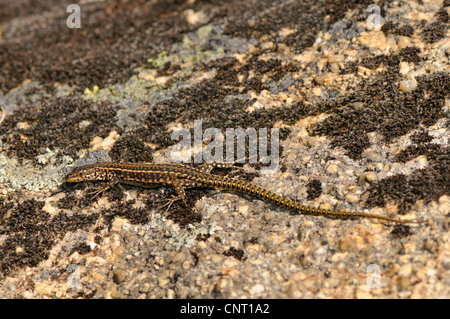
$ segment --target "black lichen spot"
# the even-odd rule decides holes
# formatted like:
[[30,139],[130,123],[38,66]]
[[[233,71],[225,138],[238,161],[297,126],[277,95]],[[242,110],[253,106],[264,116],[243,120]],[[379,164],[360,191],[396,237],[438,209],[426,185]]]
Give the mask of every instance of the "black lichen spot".
[[124,197],[124,193],[122,188],[121,185],[116,185],[116,187],[114,187],[107,192],[108,200],[111,202],[121,202]]
[[266,61],[260,60],[258,55],[253,55],[249,60],[249,62],[245,66],[246,70],[247,69],[253,70],[256,74],[260,75],[264,75],[268,76],[275,81],[279,81],[286,74],[290,72],[298,72],[298,67],[290,63],[282,63],[282,61],[277,59],[270,59]]
[[70,255],[74,253],[74,252],[78,252],[81,256],[82,255],[86,254],[92,251],[90,246],[88,244],[84,243],[81,243],[71,249],[71,250],[69,254]]
[[184,201],[180,200],[173,203],[168,210],[166,205],[170,199],[175,195],[174,192],[171,188],[168,193],[163,195],[158,191],[148,193],[145,203],[149,211],[155,209],[162,213],[164,213],[166,217],[172,220],[183,228],[190,224],[194,224],[199,223],[202,219],[202,215],[195,211],[194,207],[196,202],[201,198],[206,195],[206,190],[194,189],[190,189],[186,190],[186,201],[188,206],[185,205]]
[[390,73],[398,73],[400,60],[398,55],[397,54],[393,54],[387,55],[382,54],[380,55],[373,56],[369,57],[366,57],[359,61],[359,65],[360,65],[366,68],[373,70],[377,68],[381,65],[383,65],[388,69]]
[[152,157],[153,150],[148,146],[143,143],[140,136],[135,132],[131,132],[133,133],[128,133],[120,137],[115,143],[111,151],[110,150],[110,155],[113,161],[126,162],[144,162],[151,163],[153,160],[153,155]]
[[391,21],[388,21],[382,26],[381,31],[388,35],[389,33],[401,36],[408,36],[408,37],[413,35],[415,31],[413,27],[409,25],[405,25],[399,26],[399,24]]
[[[132,76],[136,67],[149,67],[148,57],[173,43],[180,41],[184,33],[194,30],[186,20],[184,15],[179,9],[179,1],[129,1],[95,2],[83,5],[83,14],[90,17],[83,22],[83,32],[78,29],[67,29],[65,22],[67,17],[64,10],[54,10],[60,3],[56,1],[41,2],[37,5],[30,6],[13,4],[9,2],[2,3],[1,16],[10,19],[30,15],[43,18],[36,22],[41,27],[31,28],[19,26],[15,31],[13,40],[4,37],[0,46],[0,91],[6,92],[29,79],[40,82],[51,91],[54,83],[66,83],[81,93],[85,88],[96,85],[100,87],[126,81]],[[201,1],[203,5],[201,9],[208,11],[212,4]],[[195,5],[186,3],[185,10]],[[166,73],[170,72],[173,68],[166,66]]]
[[50,217],[49,214],[42,211],[42,207],[44,206],[44,202],[38,202],[34,200],[27,200],[16,207],[2,223],[2,229],[0,233],[4,234],[15,231],[20,232],[24,232],[28,231],[32,232],[38,229],[48,221]]
[[409,236],[410,234],[411,236],[411,227],[407,225],[404,225],[399,224],[395,225],[391,232],[391,235],[395,238],[404,238]]
[[[246,92],[240,92],[241,82],[235,82],[235,76],[225,76],[224,72],[234,72],[220,66],[220,61],[216,61],[218,73],[215,79],[203,81],[190,87],[180,89],[174,97],[157,103],[153,105],[144,122],[144,126],[126,134],[134,137],[130,140],[138,139],[147,145],[154,145],[156,150],[168,147],[180,142],[172,137],[172,132],[167,129],[169,124],[177,122],[189,127],[196,120],[202,119],[202,129],[217,128],[224,134],[228,128],[251,128],[256,130],[270,128],[274,126],[276,122],[282,121],[291,126],[298,120],[306,116],[319,114],[321,110],[301,102],[273,109],[257,109],[251,112],[246,110],[255,102],[251,99],[229,98]],[[279,132],[282,141],[290,134],[290,128],[283,128]],[[284,66],[280,61],[270,63],[280,67],[282,72],[286,68],[290,70],[291,66]],[[226,86],[217,85],[221,82],[227,82]],[[262,69],[268,68],[266,64],[261,64]],[[235,63],[226,59],[223,63]],[[269,135],[269,140],[268,150],[271,146]],[[124,153],[121,149],[117,154]],[[241,66],[242,70],[248,66]],[[193,129],[191,129],[191,136],[193,136]],[[140,150],[137,154],[143,154]],[[279,77],[273,73],[275,78]],[[264,76],[257,73],[257,76]]]
[[419,131],[413,134],[410,139],[411,139],[412,142],[416,144],[425,144],[429,143],[433,139],[432,136],[429,135],[428,132],[422,129],[422,130]]
[[[227,19],[224,32],[234,37],[257,38],[268,37],[268,40],[278,44],[284,44],[292,48],[293,51],[297,53],[312,45],[317,37],[317,34],[325,28],[344,18],[345,14],[353,9],[365,8],[372,2],[364,0],[362,1],[330,1],[282,2],[282,6],[279,1],[259,1],[255,2],[241,1],[235,2],[240,9],[233,11],[233,19]],[[279,31],[284,28],[293,30],[288,36],[280,36]],[[327,24],[322,23],[325,19]],[[250,14],[253,12],[257,14]]]
[[205,241],[212,236],[209,234],[198,234],[196,238],[197,241]]
[[98,214],[92,214],[88,216],[79,214],[75,214],[68,216],[62,213],[52,217],[42,209],[44,202],[39,202],[35,200],[27,200],[12,207],[10,212],[7,217],[3,216],[0,226],[0,235],[5,235],[7,236],[0,246],[0,275],[6,275],[17,269],[28,266],[33,267],[43,260],[47,259],[50,251],[56,241],[62,239],[67,231],[74,231],[78,229],[88,229],[98,218]]
[[93,298],[95,295],[97,291],[96,289],[93,289],[87,292],[83,291],[77,292],[76,297],[79,298],[88,299],[88,300]]
[[181,69],[181,66],[177,64],[173,64],[169,61],[163,65],[163,67],[157,70],[157,75],[158,77],[163,76],[168,76],[172,75],[177,71]]
[[[194,224],[201,221],[201,215],[193,210],[195,202],[205,195],[205,191],[192,189],[187,191],[186,201],[189,206],[185,207],[184,202],[180,200],[173,203],[166,213],[166,207],[162,207],[172,198],[173,192],[171,191],[166,195],[162,195],[159,191],[151,190],[144,190],[147,192],[145,202],[146,208],[137,208],[133,207],[135,200],[128,201],[124,202],[117,199],[121,196],[123,196],[123,192],[120,190],[120,195],[118,198],[115,194],[114,190],[109,190],[107,195],[113,203],[112,207],[101,212],[101,216],[103,216],[105,223],[109,230],[111,229],[113,220],[117,216],[128,219],[133,224],[145,224],[149,222],[149,218],[152,209],[157,209],[165,213],[167,218],[171,219],[182,227],[185,227],[189,224]],[[132,187],[128,186],[124,185],[124,187]]]
[[434,43],[444,38],[448,28],[448,25],[439,21],[424,26],[421,33],[422,39],[426,42],[430,44]]
[[396,161],[402,162],[406,162],[412,159],[421,155],[425,155],[429,161],[434,161],[439,156],[441,152],[441,148],[438,144],[430,143],[432,137],[424,130],[420,130],[422,131],[417,132],[411,136],[411,140],[414,144],[409,146],[405,149],[400,152],[395,158]]
[[[437,17],[438,22],[442,23],[444,24],[449,22],[449,16],[448,12],[446,8],[446,7],[445,3],[442,8],[438,11],[436,15]],[[447,4],[447,8],[449,5],[450,4]]]
[[312,200],[320,196],[322,192],[322,187],[321,182],[317,179],[312,179],[307,185],[307,198],[308,200]]
[[72,185],[70,185],[74,187],[68,188],[64,188],[63,191],[67,193],[65,197],[60,199],[57,203],[57,207],[61,209],[71,209],[75,206],[79,208],[84,208],[89,206],[93,203],[90,196],[83,196],[77,197],[75,194],[75,190],[84,187],[83,183],[77,183],[79,184]]
[[[190,224],[196,224],[202,221],[202,215],[194,210],[194,206],[196,202],[202,198],[206,194],[204,190],[199,190],[193,189],[187,191],[186,202],[187,200],[188,207],[186,207],[183,201],[178,201],[173,204],[167,213],[167,218],[171,219],[181,227],[185,227]],[[166,208],[162,208],[163,210]]]
[[429,145],[421,144],[408,146],[406,149],[401,151],[395,158],[396,161],[401,162],[406,162],[421,155],[425,155],[426,156],[428,160],[432,160],[436,158],[439,154],[441,150],[439,146],[440,145],[430,143]]
[[2,225],[3,220],[6,215],[8,214],[9,210],[13,208],[14,206],[14,202],[9,199],[1,197],[0,200],[0,225]]
[[[415,91],[408,93],[401,91],[398,87],[399,76],[397,68],[393,68],[379,74],[367,80],[363,80],[361,84],[356,87],[354,92],[335,101],[326,102],[320,108],[324,110],[333,110],[333,114],[323,121],[310,128],[311,135],[326,135],[332,137],[332,146],[340,146],[347,150],[347,155],[354,159],[358,159],[364,149],[369,146],[367,132],[380,132],[384,137],[385,142],[391,142],[394,138],[404,135],[413,129],[423,126],[431,126],[440,118],[445,116],[442,111],[445,104],[445,99],[450,89],[450,78],[447,74],[439,73],[417,77],[418,86]],[[373,60],[375,68],[381,62],[386,63],[385,58]],[[359,107],[354,106],[355,101],[359,103]],[[399,61],[398,55],[395,62]]]
[[419,56],[420,52],[420,50],[419,48],[411,47],[408,47],[401,49],[399,53],[400,60],[406,62],[411,62],[416,64],[422,61],[423,59]]
[[244,259],[244,252],[242,249],[238,249],[233,247],[230,247],[228,250],[223,253],[226,256],[232,256],[238,260],[241,261]]
[[[37,163],[36,156],[46,153],[46,149],[54,150],[58,149],[63,150],[57,154],[57,159],[65,154],[76,158],[78,150],[88,148],[94,136],[106,137],[115,124],[116,118],[116,108],[103,103],[99,104],[72,97],[64,98],[49,98],[39,105],[27,105],[13,112],[4,122],[0,128],[0,137],[6,146],[7,156],[16,157],[21,160],[27,159]],[[21,128],[17,123],[25,123]]]
[[427,167],[422,169],[417,169],[407,176],[399,174],[384,179],[373,184],[368,190],[369,195],[366,203],[369,207],[378,206],[385,206],[387,200],[392,200],[399,204],[399,213],[404,214],[411,208],[416,201],[423,200],[426,205],[433,200],[437,200],[443,195],[450,193],[450,180],[448,177],[448,169],[450,166],[450,147],[442,147],[438,150],[432,150],[433,156],[429,159],[429,163]]
[[113,220],[117,216],[122,218],[126,218],[128,220],[133,224],[145,224],[149,222],[149,211],[143,208],[134,208],[133,205],[136,202],[133,200],[131,201],[123,202],[119,202],[115,204],[109,209],[103,210],[100,214],[104,219],[109,231],[111,230]]

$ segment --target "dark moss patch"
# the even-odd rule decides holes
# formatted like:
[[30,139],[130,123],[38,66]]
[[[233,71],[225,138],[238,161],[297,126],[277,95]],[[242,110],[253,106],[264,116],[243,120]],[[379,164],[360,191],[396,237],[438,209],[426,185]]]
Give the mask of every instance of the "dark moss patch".
[[[102,86],[126,81],[133,73],[133,68],[151,65],[147,62],[148,57],[160,51],[163,46],[179,41],[184,33],[192,31],[192,27],[179,9],[180,1],[169,1],[163,0],[151,2],[138,0],[128,1],[113,0],[105,2],[93,2],[80,4],[82,16],[80,29],[69,29],[66,25],[67,14],[66,9],[69,2],[52,1],[45,5],[41,0],[37,6],[34,1],[20,1],[22,5],[9,4],[1,14],[8,18],[46,12],[53,17],[40,24],[19,28],[15,34],[17,39],[26,39],[22,41],[10,41],[5,37],[0,45],[0,91],[5,92],[17,86],[28,78],[39,81],[49,88],[55,83],[67,83],[81,91],[94,85]],[[206,12],[211,5],[204,1],[198,1],[203,3]],[[189,3],[182,2],[186,5],[183,9],[188,9]]]
[[420,50],[419,48],[411,47],[408,47],[401,49],[399,53],[400,60],[406,62],[411,62],[417,64],[423,60],[420,56]]
[[196,238],[197,241],[205,241],[212,236],[209,234],[198,234]]
[[428,43],[434,43],[444,38],[448,28],[448,23],[444,23],[439,21],[433,23],[424,25],[422,29],[421,35],[423,40]]
[[400,50],[398,54],[394,54],[396,53],[386,55],[384,54],[372,56],[365,57],[360,60],[347,64],[343,73],[354,73],[356,74],[358,70],[358,66],[362,66],[371,70],[375,70],[382,65],[388,70],[386,72],[393,75],[398,74],[399,70],[399,62],[409,62],[418,63],[423,60],[420,56],[420,49],[413,47],[407,47]]
[[448,169],[450,166],[450,147],[442,147],[436,151],[432,151],[434,156],[430,159],[428,167],[414,171],[408,176],[400,174],[389,177],[371,185],[368,191],[369,195],[366,203],[369,207],[378,206],[385,206],[387,200],[391,200],[399,205],[399,213],[405,213],[419,200],[423,200],[426,205],[433,200],[437,201],[441,196],[450,193],[450,180],[448,177]]
[[[127,219],[133,224],[148,224],[150,211],[146,208],[133,208],[134,201],[124,202],[120,201],[114,202],[111,208],[97,213],[86,215],[79,213],[66,214],[62,212],[52,217],[42,209],[45,203],[33,200],[28,200],[18,204],[12,199],[2,199],[0,203],[0,235],[7,236],[0,246],[0,276],[4,276],[18,269],[28,266],[32,267],[38,265],[38,263],[48,258],[51,249],[57,241],[62,239],[67,232],[74,232],[79,229],[84,230],[89,230],[102,218],[104,225],[97,226],[94,231],[97,232],[105,227],[110,228],[115,217],[119,216]],[[175,202],[167,213],[168,217],[172,219],[183,227],[189,224],[194,224],[201,221],[201,215],[193,211],[193,206],[205,193],[199,190],[188,191],[187,201],[188,208],[181,202]],[[65,199],[58,202],[59,207],[69,209],[80,205],[80,198],[68,195]],[[76,251],[82,255],[91,251],[87,244],[79,244],[70,251],[69,255]],[[166,203],[170,197],[164,196],[159,204]],[[96,235],[96,242],[101,242],[101,237]],[[156,201],[151,201],[152,207],[158,204]],[[106,193],[116,194],[113,189]],[[90,199],[88,204],[93,204]]]
[[[438,22],[443,23],[445,23],[444,24],[449,22],[449,15],[446,8],[446,7],[445,3],[441,9],[440,9],[436,15],[437,17]],[[447,5],[448,7],[448,4]]]
[[[26,25],[15,30],[14,39],[3,37],[0,47],[0,90],[4,93],[19,85],[27,78],[38,81],[51,91],[54,83],[64,83],[75,87],[80,92],[86,88],[96,85],[101,87],[109,84],[122,83],[131,77],[136,67],[151,67],[148,58],[154,56],[174,43],[179,42],[186,33],[193,31],[198,27],[187,22],[184,13],[187,9],[202,10],[211,21],[218,24],[226,22],[225,33],[235,37],[245,36],[259,38],[267,34],[274,43],[285,43],[299,52],[313,43],[319,31],[325,29],[324,22],[326,16],[330,24],[341,19],[348,10],[355,7],[366,7],[371,1],[308,1],[304,3],[265,0],[252,3],[245,1],[194,1],[162,0],[149,2],[140,0],[124,1],[116,0],[104,2],[92,2],[80,4],[82,13],[81,28],[69,29],[66,25],[67,14],[66,9],[71,2],[22,1],[7,4],[0,14],[2,21],[14,18],[45,13],[52,18],[33,25]],[[168,64],[163,66],[160,74],[172,74],[179,66]],[[290,28],[296,31],[281,39],[276,33],[283,28]],[[15,39],[27,39],[22,42]]]
[[[292,48],[297,53],[313,44],[319,31],[323,30],[335,22],[343,18],[346,12],[351,9],[366,7],[372,2],[368,1],[320,1],[286,2],[268,0],[258,1],[259,2],[236,1],[236,6],[240,9],[233,12],[233,19],[229,19],[225,28],[225,33],[237,37],[256,38],[267,37],[271,41],[278,44],[283,43]],[[283,28],[287,28],[295,31],[285,37],[279,37],[279,31]],[[254,12],[254,15],[249,16],[249,12]]]
[[428,144],[433,139],[432,136],[430,136],[426,130],[423,129],[413,134],[410,138],[413,143],[418,144]]
[[[405,93],[398,88],[399,75],[392,70],[380,74],[362,82],[352,94],[327,103],[321,108],[333,110],[333,114],[324,121],[315,125],[310,130],[312,134],[326,135],[331,137],[333,146],[340,146],[347,150],[347,156],[358,160],[363,150],[369,146],[367,133],[376,131],[382,133],[387,143],[395,138],[401,136],[422,125],[426,127],[432,125],[440,118],[444,116],[442,110],[445,104],[445,98],[450,88],[450,77],[446,74],[440,73],[417,77],[418,86],[416,90],[410,93]],[[353,103],[362,103],[361,107],[356,108]]]
[[428,23],[424,20],[421,21],[422,29],[421,35],[424,41],[428,43],[433,43],[438,41],[445,37],[447,31],[449,26],[448,21],[449,23],[449,15],[447,11],[447,7],[449,6],[448,1],[446,0],[443,5],[441,9],[437,12],[436,11],[435,17],[437,21],[432,23]]
[[411,235],[411,227],[407,225],[403,225],[399,224],[397,225],[395,225],[391,232],[392,237],[397,238],[403,238],[407,237]]
[[34,200],[29,200],[17,205],[17,209],[15,209],[9,214],[8,218],[5,218],[2,222],[2,228],[1,233],[6,234],[10,231],[16,231],[21,232],[30,231],[32,232],[39,228],[44,224],[48,222],[50,215],[42,211],[42,207],[44,206],[44,202],[38,202]]
[[[100,86],[128,79],[134,66],[146,66],[146,58],[161,50],[153,51],[152,41],[161,45],[179,41],[184,34],[192,29],[177,12],[178,1],[150,3],[135,0],[130,2],[94,3],[82,7],[83,14],[89,18],[81,30],[62,30],[66,16],[58,15],[41,30],[34,30],[32,38],[36,43],[31,43],[32,51],[23,49],[23,44],[0,46],[0,65],[5,65],[0,72],[0,80],[6,90],[22,82],[24,74],[23,69],[32,70],[26,76],[48,85],[56,82],[73,84],[82,90],[95,84]],[[142,128],[126,133],[118,140],[111,153],[114,160],[138,161],[152,161],[149,144],[155,144],[157,149],[172,145],[177,141],[172,141],[165,125],[174,121],[180,121],[184,124],[197,119],[204,119],[205,128],[248,127],[269,128],[280,119],[290,123],[299,118],[303,112],[296,112],[300,104],[281,110],[258,110],[249,115],[244,110],[254,101],[226,98],[253,90],[257,92],[270,88],[290,73],[299,71],[296,65],[277,59],[262,60],[258,57],[266,52],[258,49],[246,63],[239,63],[233,58],[225,58],[205,67],[217,68],[217,75],[212,81],[205,81],[191,88],[181,89],[175,98],[154,105]],[[298,48],[308,46],[323,26],[323,18],[329,14],[334,22],[348,9],[366,4],[358,1],[337,3],[332,2],[290,3],[262,1],[257,4],[261,10],[256,12],[253,7],[255,25],[247,29],[255,36],[272,35],[274,43],[285,43]],[[73,119],[66,121],[66,115],[51,116],[55,134],[51,133],[52,129],[45,119],[29,118],[42,128],[38,133],[34,127],[24,132],[11,128],[5,138],[14,142],[8,149],[9,155],[31,159],[48,148],[56,148],[60,145],[70,145],[71,150],[63,150],[64,154],[75,155],[78,150],[86,147],[93,136],[107,134],[107,124],[112,129],[112,108],[105,111],[106,106],[101,106],[102,112],[98,122],[91,126],[98,131],[85,132],[85,128],[76,132],[78,121]],[[249,6],[246,1],[216,3],[212,4],[207,1],[196,1],[193,7],[200,6],[203,11],[209,12],[220,21],[226,15],[229,22],[224,33],[237,36],[246,32],[241,26],[248,26],[249,17],[241,15],[242,8]],[[297,31],[282,40],[273,32],[285,27],[292,27]],[[165,75],[172,74],[180,67],[167,63],[158,72]],[[75,115],[78,111],[92,109],[83,101],[77,111],[64,109],[59,113]],[[238,74],[247,77],[244,81],[245,89],[241,92],[241,84],[237,79]],[[87,114],[86,120],[95,119],[101,114],[95,112]],[[18,65],[11,66],[6,64],[13,54]],[[25,120],[17,116],[11,119],[10,124]],[[282,129],[282,140],[289,134],[289,129]],[[262,83],[261,79],[269,74],[269,81]],[[256,75],[252,78],[248,78],[250,71]],[[305,28],[305,20],[312,28]],[[232,11],[236,13],[231,15],[223,14]],[[100,33],[104,28],[111,31]],[[109,43],[115,42],[114,50]],[[32,109],[30,114],[39,114]],[[278,51],[277,46],[270,50]],[[70,135],[71,141],[65,140]]]
[[[90,206],[92,203],[91,197],[86,195],[84,196],[76,196],[75,193],[76,190],[86,188],[86,185],[83,183],[77,183],[73,184],[62,184],[59,189],[66,193],[66,196],[57,201],[57,207],[61,209],[73,209],[74,207],[83,208]],[[93,192],[93,189],[88,187],[87,189],[91,189]],[[94,183],[90,183],[91,185]]]
[[[12,19],[19,17],[24,17],[30,15],[36,15],[45,11],[47,11],[61,4],[64,1],[58,0],[34,0],[30,1],[24,0],[20,0],[16,1],[6,1],[2,2],[2,9],[0,12],[0,19],[3,23]],[[77,1],[70,2],[69,0],[65,2],[72,3],[76,3]]]
[[[46,153],[46,149],[61,151],[56,156],[69,155],[75,158],[78,151],[89,147],[90,143],[95,136],[106,137],[114,126],[116,118],[116,111],[115,107],[102,103],[98,104],[73,97],[66,98],[53,98],[45,100],[41,105],[25,105],[6,118],[0,129],[1,140],[7,145],[7,155],[18,158],[20,160],[27,159],[37,163],[36,156]],[[17,127],[20,122],[22,126]]]
[[[258,171],[260,167],[256,166],[258,165],[256,164],[255,172],[246,172],[242,170],[238,170],[232,174],[228,173],[226,175],[230,177],[242,180],[246,180],[251,182],[253,179],[260,176],[259,171]],[[220,175],[220,172],[215,171],[212,173]]]
[[111,188],[107,194],[108,198],[109,201],[114,202],[119,202],[123,200],[124,198],[123,186],[122,188],[120,184],[116,187]]
[[430,142],[433,138],[425,131],[423,130],[418,132],[411,136],[411,140],[414,144],[409,146],[404,150],[403,150],[396,156],[395,160],[401,162],[406,162],[412,159],[421,155],[425,155],[429,161],[433,162],[440,156],[442,151],[440,146],[436,144]]
[[381,28],[381,32],[382,30],[386,35],[390,33],[393,34],[401,36],[408,36],[408,37],[414,34],[414,30],[415,31],[413,27],[409,25],[399,25],[398,23],[390,21],[386,21]]
[[[194,225],[202,221],[202,215],[194,210],[195,203],[207,194],[204,190],[191,189],[186,191],[186,202],[188,206],[187,207],[183,201],[178,201],[174,202],[166,213],[167,218],[171,219],[181,227],[185,227],[190,224]],[[170,200],[173,195],[170,196],[165,196],[156,201],[149,202],[148,200],[147,204],[151,206],[159,209],[164,213],[168,207],[161,207],[164,205]]]
[[[449,93],[448,74],[434,74],[418,78],[419,88],[414,92],[406,94],[398,90],[398,65],[400,61],[420,63],[420,52],[412,48],[403,49],[399,54],[374,57],[353,66],[365,65],[373,69],[383,64],[387,71],[362,82],[351,95],[316,105],[295,104],[273,110],[257,110],[251,113],[245,111],[253,102],[240,96],[251,91],[260,92],[274,87],[299,68],[280,59],[260,60],[265,53],[281,52],[284,43],[297,53],[313,43],[319,31],[325,31],[335,22],[343,18],[350,8],[364,9],[374,1],[324,1],[289,2],[274,0],[250,1],[140,1],[123,1],[91,2],[83,6],[83,29],[70,31],[65,27],[66,12],[54,1],[49,2],[20,0],[6,5],[0,14],[1,22],[31,14],[51,17],[43,23],[22,26],[20,20],[13,40],[4,36],[0,45],[0,90],[4,93],[21,84],[26,79],[37,80],[53,94],[55,82],[75,86],[77,95],[89,86],[122,83],[130,78],[135,67],[152,67],[146,60],[181,40],[184,34],[198,28],[185,22],[184,10],[203,10],[211,23],[223,24],[226,18],[225,33],[236,38],[243,36],[256,41],[256,51],[243,63],[228,57],[201,67],[217,69],[216,78],[178,90],[174,97],[155,104],[140,129],[130,132],[122,133],[111,154],[114,160],[152,161],[150,143],[158,150],[174,144],[167,129],[168,123],[179,122],[186,124],[203,118],[203,128],[215,127],[221,129],[236,127],[271,128],[279,121],[291,125],[303,117],[324,112],[333,113],[328,120],[313,128],[312,133],[330,135],[335,146],[344,147],[352,158],[357,158],[369,145],[367,132],[380,131],[387,142],[416,128],[433,124],[440,117],[445,95]],[[94,136],[105,137],[115,126],[115,106],[70,98],[47,99],[36,104],[25,104],[13,114],[9,114],[0,128],[0,134],[8,156],[33,160],[48,148],[75,157],[80,149],[87,149]],[[27,201],[22,203],[9,199],[0,202],[0,233],[8,236],[0,244],[0,274],[5,275],[18,268],[36,265],[47,257],[50,249],[66,232],[94,227],[101,216],[110,226],[115,216],[122,216],[134,223],[148,223],[149,209],[134,209],[131,202],[123,202],[123,192],[118,188],[107,193],[113,205],[110,210],[88,216],[77,213],[69,216],[63,212],[52,218],[42,210],[43,202]],[[429,158],[430,166],[409,176],[396,176],[371,185],[368,205],[384,205],[387,199],[398,202],[403,210],[419,199],[434,200],[448,191],[448,149],[442,149],[417,141],[416,147],[397,159],[403,161],[423,153]],[[192,212],[193,203],[204,195],[203,190],[188,191],[188,207],[177,201],[167,214],[181,225],[200,222],[201,216]],[[418,29],[425,41],[433,43],[439,40],[446,31],[442,24],[449,19],[445,11],[441,10],[436,24],[424,25]],[[77,197],[69,192],[66,198],[58,202],[59,208],[85,207],[92,204],[89,196]],[[411,26],[386,25],[386,32],[407,36],[415,33]],[[158,75],[172,75],[181,66],[168,63],[158,70]],[[157,192],[147,191],[152,204],[156,206],[158,197],[164,205],[169,196],[156,196]],[[275,44],[272,48],[260,49],[258,41],[262,38]],[[226,253],[242,259],[245,252],[241,250],[233,248]],[[357,31],[350,22],[345,32],[350,36]],[[295,30],[285,38],[279,34],[283,28]],[[280,138],[285,139],[291,130],[283,129]],[[300,84],[287,82],[286,87]],[[245,77],[241,84],[238,76]],[[363,106],[356,109],[355,102]],[[267,74],[269,81],[262,81]]]
[[[190,189],[186,190],[186,201],[188,205],[187,207],[183,201],[177,201],[172,204],[169,210],[166,211],[167,207],[162,207],[175,195],[173,190],[169,188],[167,192],[164,194],[158,190],[148,189],[140,189],[145,199],[145,208],[133,208],[135,200],[127,201],[123,201],[124,197],[123,188],[135,188],[134,186],[124,185],[117,185],[106,191],[102,196],[107,196],[109,200],[113,204],[111,208],[102,211],[100,215],[104,218],[106,227],[110,228],[115,217],[119,216],[123,218],[127,218],[132,224],[144,224],[148,223],[150,214],[153,209],[166,213],[167,218],[171,219],[182,227],[200,222],[201,220],[201,214],[195,212],[194,207],[195,203],[201,198],[206,195],[206,190],[194,189]],[[92,182],[85,185],[79,184],[80,188],[84,188],[84,195],[78,197],[73,194],[73,190],[67,189],[68,195],[64,198],[58,201],[58,208],[70,209],[86,207],[93,204],[92,195],[88,195],[96,192],[102,186],[101,183]]]
[[14,202],[8,197],[6,198],[2,197],[1,199],[0,197],[0,224],[4,223],[3,222],[3,220],[8,213],[10,209],[12,209],[14,206]]
[[162,68],[158,69],[157,74],[158,77],[163,76],[170,76],[174,74],[177,71],[181,69],[181,66],[177,64],[173,64],[170,62],[168,62],[164,64]]
[[398,73],[399,69],[399,64],[400,60],[398,55],[397,54],[393,54],[387,55],[381,54],[383,55],[378,55],[371,57],[366,57],[361,60],[362,61],[355,62],[362,66],[369,69],[374,70],[380,66],[381,65],[383,65],[390,71],[388,72],[393,74]]
[[77,252],[81,255],[87,254],[88,253],[92,251],[90,246],[85,243],[80,243],[73,248],[69,254],[70,255],[75,252]]
[[[172,132],[167,130],[168,125],[176,122],[191,126],[196,120],[201,120],[203,133],[207,128],[217,128],[225,135],[227,128],[254,128],[257,132],[262,128],[267,128],[269,135],[268,141],[270,151],[270,129],[280,120],[289,125],[294,124],[296,120],[309,115],[317,114],[321,109],[301,103],[297,103],[274,109],[257,109],[248,113],[247,108],[253,104],[254,100],[235,98],[234,96],[244,93],[239,91],[240,83],[227,82],[235,78],[235,75],[228,76],[218,72],[217,79],[203,81],[191,87],[180,89],[174,97],[154,104],[147,116],[142,127],[128,133],[118,140],[117,144],[132,145],[137,138],[144,143],[154,145],[156,149],[166,148],[180,142],[172,137]],[[290,128],[283,128],[279,130],[281,140],[285,139],[290,133]],[[284,66],[274,62],[283,70],[290,69],[290,66]],[[135,152],[141,156],[145,151],[139,150]],[[126,152],[122,151],[113,151],[119,154],[125,154]],[[190,129],[191,137],[195,136],[192,128]],[[231,63],[229,59],[223,63]],[[123,141],[126,137],[130,142]],[[236,71],[223,71],[227,73]],[[228,83],[225,87],[224,82]]]
[[232,256],[237,259],[241,261],[244,260],[244,251],[241,249],[236,248],[234,247],[230,247],[228,250],[223,253],[226,256]]
[[322,192],[322,186],[321,182],[317,179],[312,179],[307,185],[307,198],[308,200],[312,200],[320,196]]
[[118,139],[110,152],[111,159],[114,161],[123,162],[147,162],[149,163],[153,161],[153,155],[152,157],[153,150],[149,146],[144,144],[140,136],[135,132],[130,132],[132,133],[127,133]]
[[49,214],[43,211],[44,202],[40,202],[33,200],[27,200],[22,203],[15,205],[7,216],[3,216],[0,223],[0,234],[8,236],[0,246],[0,275],[6,275],[15,270],[27,266],[35,266],[43,260],[47,259],[50,251],[56,241],[62,239],[66,232],[81,229],[86,229],[93,224],[98,217],[98,213],[87,216],[76,213],[70,216],[61,213],[52,218]]
[[123,202],[117,202],[109,209],[101,211],[101,215],[104,219],[107,226],[109,230],[111,229],[113,220],[117,216],[128,219],[132,224],[145,224],[149,222],[149,213],[146,209],[142,208],[136,208],[132,207],[135,202],[134,200]]

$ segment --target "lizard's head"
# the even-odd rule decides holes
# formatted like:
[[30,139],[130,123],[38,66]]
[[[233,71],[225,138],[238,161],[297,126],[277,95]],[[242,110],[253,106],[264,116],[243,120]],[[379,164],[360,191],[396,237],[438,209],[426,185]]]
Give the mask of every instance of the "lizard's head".
[[64,182],[67,183],[74,183],[84,181],[100,180],[103,179],[101,175],[103,175],[103,170],[99,169],[99,163],[95,163],[97,164],[92,164],[74,168],[71,172],[64,177]]

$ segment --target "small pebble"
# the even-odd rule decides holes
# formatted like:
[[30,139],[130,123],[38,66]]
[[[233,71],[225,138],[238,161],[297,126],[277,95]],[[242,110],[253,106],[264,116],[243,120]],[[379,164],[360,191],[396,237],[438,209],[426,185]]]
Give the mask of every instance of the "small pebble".
[[327,166],[326,171],[331,174],[337,174],[338,170],[338,166],[334,164],[331,164]]
[[120,268],[118,268],[113,271],[113,278],[114,282],[118,283],[119,284],[123,282],[127,279],[128,275],[128,272]]
[[406,276],[411,276],[412,272],[412,268],[411,264],[408,263],[400,267],[398,274],[401,276],[408,277]]
[[260,284],[257,284],[253,286],[249,289],[249,292],[253,295],[259,295],[265,290],[264,286]]
[[409,79],[400,81],[399,86],[400,89],[405,92],[409,92],[408,93],[413,91],[416,90],[418,83],[416,82],[418,81],[413,78],[411,79]]

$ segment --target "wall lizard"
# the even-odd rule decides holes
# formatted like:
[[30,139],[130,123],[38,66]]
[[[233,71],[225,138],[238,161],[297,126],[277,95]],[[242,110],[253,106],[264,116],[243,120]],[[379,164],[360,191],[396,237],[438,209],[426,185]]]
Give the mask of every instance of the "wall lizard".
[[412,221],[402,220],[381,215],[356,212],[350,212],[309,207],[290,199],[276,194],[253,183],[210,173],[214,167],[225,168],[231,165],[218,163],[206,164],[196,167],[186,164],[159,164],[137,163],[118,163],[102,162],[74,168],[63,180],[67,183],[73,183],[85,181],[107,181],[106,186],[96,193],[94,197],[119,183],[150,188],[165,186],[172,187],[177,194],[165,206],[170,207],[176,200],[183,200],[186,204],[185,197],[185,188],[202,187],[220,189],[243,193],[261,199],[266,200],[275,204],[303,214],[342,218],[367,218],[381,221],[399,223],[419,223],[423,221]]

